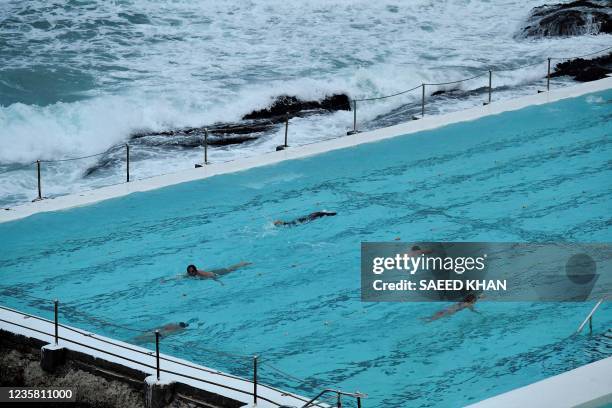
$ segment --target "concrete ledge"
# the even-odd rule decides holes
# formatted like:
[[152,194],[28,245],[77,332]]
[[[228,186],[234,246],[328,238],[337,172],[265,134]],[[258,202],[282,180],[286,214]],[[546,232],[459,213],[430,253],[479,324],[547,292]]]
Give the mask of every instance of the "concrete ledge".
[[544,380],[519,388],[469,406],[471,408],[539,408],[543,407],[570,408],[578,407],[583,408],[600,408],[612,403],[612,356]]
[[167,382],[160,381],[154,376],[145,377],[144,386],[145,401],[144,402],[145,408],[163,408],[173,400],[174,394],[175,383],[171,381]]
[[123,196],[136,192],[141,192],[181,183],[202,179],[209,177],[277,163],[287,160],[302,158],[335,150],[432,129],[451,124],[478,119],[483,117],[521,109],[529,106],[545,104],[563,99],[575,97],[612,88],[612,78],[606,78],[569,87],[506,101],[494,102],[485,106],[479,106],[461,111],[434,116],[427,116],[422,119],[372,131],[355,134],[349,137],[342,137],[313,144],[293,147],[240,160],[222,163],[215,163],[196,168],[175,173],[148,178],[87,191],[80,193],[28,203],[6,210],[0,211],[0,223],[23,218],[37,213],[61,210],[90,204],[104,200]]
[[66,350],[62,347],[60,347],[54,344],[49,344],[41,347],[41,368],[45,371],[53,373],[57,367],[63,365],[65,361]]

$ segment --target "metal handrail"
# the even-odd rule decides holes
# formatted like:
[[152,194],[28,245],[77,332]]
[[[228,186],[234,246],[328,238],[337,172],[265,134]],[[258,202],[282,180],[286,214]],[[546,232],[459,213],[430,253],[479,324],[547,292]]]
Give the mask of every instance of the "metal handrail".
[[604,295],[597,303],[592,309],[580,326],[578,328],[575,334],[579,334],[583,329],[587,322],[589,323],[590,331],[592,334],[592,318],[594,314],[606,299],[608,295]]
[[323,395],[327,393],[335,393],[337,397],[337,407],[340,408],[342,407],[341,400],[341,396],[346,396],[356,398],[357,402],[357,407],[361,408],[361,398],[367,398],[367,394],[364,394],[359,392],[351,393],[339,390],[329,389],[325,389],[300,408],[307,408],[313,405],[320,405],[314,401],[316,401]]

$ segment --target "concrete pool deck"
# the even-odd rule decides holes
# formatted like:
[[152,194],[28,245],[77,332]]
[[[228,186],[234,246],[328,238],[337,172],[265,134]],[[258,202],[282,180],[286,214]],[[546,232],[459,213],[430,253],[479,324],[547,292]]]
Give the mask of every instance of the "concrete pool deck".
[[271,152],[256,156],[224,163],[213,163],[202,167],[105,187],[74,194],[28,203],[0,211],[0,223],[21,219],[37,213],[62,210],[86,205],[109,199],[120,197],[137,192],[142,192],[182,183],[203,179],[217,175],[241,171],[256,167],[274,164],[287,160],[302,158],[366,143],[370,143],[426,130],[430,130],[450,124],[474,120],[483,117],[521,109],[530,106],[539,105],[579,96],[612,88],[612,78],[608,78],[510,100],[493,103],[464,110],[425,118],[375,130],[307,145],[292,147],[282,151]]
[[608,358],[591,363],[563,373],[499,395],[469,406],[469,408],[515,408],[544,407],[567,408],[573,407],[590,408],[605,407],[612,403],[612,356]]
[[[148,374],[146,381],[153,384],[157,383],[162,386],[173,383],[183,384],[242,403],[246,406],[253,406],[253,381],[230,375],[214,369],[198,365],[191,362],[159,353],[162,360],[160,364],[161,372],[159,382],[155,377],[156,358],[154,351],[78,329],[70,330],[67,326],[58,328],[59,341],[56,347],[54,343],[54,322],[23,314],[2,306],[0,310],[0,330],[23,336],[27,338],[40,340],[49,345],[42,347],[48,349],[66,349],[92,356],[95,358],[143,372]],[[301,407],[310,399],[270,387],[259,383],[257,389],[258,397],[257,408],[277,407],[284,405],[291,407]],[[164,370],[186,375],[182,376],[166,372]],[[328,406],[322,403],[313,406],[324,407]],[[163,350],[163,340],[159,348]]]

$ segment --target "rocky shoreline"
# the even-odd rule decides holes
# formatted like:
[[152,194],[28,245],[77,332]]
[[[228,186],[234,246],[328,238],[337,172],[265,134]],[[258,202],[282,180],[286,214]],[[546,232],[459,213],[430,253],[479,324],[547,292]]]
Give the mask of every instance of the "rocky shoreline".
[[516,36],[520,38],[557,37],[583,35],[593,35],[607,33],[612,33],[612,9],[610,1],[591,1],[580,0],[567,3],[562,3],[538,6],[532,9],[527,19],[527,24]]
[[587,82],[605,78],[607,75],[612,73],[612,52],[605,55],[591,59],[578,58],[562,62],[556,65],[553,72],[551,73],[551,77],[571,76],[575,80],[579,82]]

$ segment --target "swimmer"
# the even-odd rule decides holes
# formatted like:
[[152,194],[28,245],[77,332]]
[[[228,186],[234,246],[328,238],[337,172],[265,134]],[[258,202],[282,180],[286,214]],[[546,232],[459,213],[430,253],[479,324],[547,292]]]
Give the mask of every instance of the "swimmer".
[[188,323],[184,322],[180,322],[178,323],[170,323],[165,325],[158,328],[152,329],[140,335],[133,339],[134,342],[139,343],[147,343],[155,341],[155,331],[159,331],[161,337],[165,337],[171,334],[181,332],[185,330],[189,325]]
[[289,221],[275,220],[274,223],[275,226],[293,226],[305,223],[310,222],[316,219],[328,216],[334,216],[338,214],[336,212],[324,211],[318,211],[310,214],[306,216],[300,217],[295,220]]
[[419,246],[414,244],[406,254],[410,257],[416,257],[422,255],[427,255],[433,253],[433,251],[429,249],[423,249]]
[[184,322],[181,322],[177,323],[170,323],[163,326],[157,329],[158,330],[159,330],[161,336],[166,336],[170,334],[182,331],[186,329],[189,325],[188,323]]
[[445,309],[438,312],[432,316],[423,320],[429,322],[440,319],[440,318],[450,316],[462,310],[467,308],[473,312],[478,313],[478,311],[474,309],[474,305],[479,297],[473,294],[468,294],[463,301],[457,303]]
[[230,273],[238,269],[251,264],[251,262],[240,262],[240,263],[224,268],[207,271],[203,270],[199,270],[196,266],[192,264],[187,267],[187,275],[190,277],[195,277],[205,279],[212,279],[218,282],[223,285],[223,284],[219,279],[219,277]]

